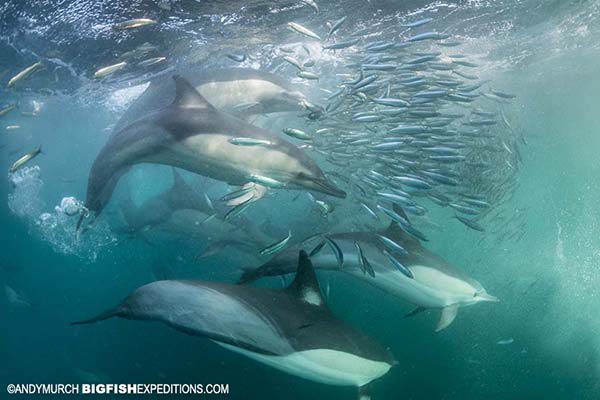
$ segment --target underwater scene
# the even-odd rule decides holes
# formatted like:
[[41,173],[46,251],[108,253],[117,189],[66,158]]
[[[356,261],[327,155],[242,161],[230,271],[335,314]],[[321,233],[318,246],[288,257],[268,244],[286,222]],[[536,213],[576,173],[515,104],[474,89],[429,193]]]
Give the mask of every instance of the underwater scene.
[[36,398],[407,399],[600,399],[600,179],[600,67],[600,2],[596,0],[338,0],[217,0],[4,0],[0,4],[0,180],[1,257],[0,262],[0,398]]

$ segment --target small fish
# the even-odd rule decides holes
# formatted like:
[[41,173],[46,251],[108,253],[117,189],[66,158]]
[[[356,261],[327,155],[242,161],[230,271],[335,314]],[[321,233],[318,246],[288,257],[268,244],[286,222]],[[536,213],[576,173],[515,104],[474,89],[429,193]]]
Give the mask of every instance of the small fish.
[[375,211],[366,204],[361,202],[361,206],[375,219],[378,220],[379,218]]
[[372,267],[372,266],[368,260],[365,256],[363,251],[358,242],[354,242],[356,249],[357,249],[359,265],[364,274],[367,273],[372,277],[374,278],[375,277],[375,273]]
[[292,234],[290,230],[288,234],[284,239],[283,239],[272,244],[262,249],[259,253],[262,255],[271,255],[279,252],[280,251],[287,245],[289,241],[292,237]]
[[157,23],[157,21],[151,19],[145,18],[137,18],[139,19],[126,20],[128,21],[121,22],[114,25],[113,26],[114,29],[120,30],[131,29],[140,27],[148,25],[152,25]]
[[409,254],[407,250],[405,250],[402,246],[391,239],[383,235],[379,234],[377,235],[379,238],[383,243],[383,244],[391,250],[394,251],[400,255],[405,256]]
[[312,139],[312,137],[303,131],[299,129],[291,128],[283,128],[283,133],[291,137],[302,140],[307,141],[313,140]]
[[328,39],[340,28],[342,24],[346,21],[347,17],[345,17],[345,16],[333,23],[328,33]]
[[412,28],[419,27],[424,25],[434,20],[432,19],[434,18],[425,18],[414,22],[402,25],[403,27]]
[[13,163],[9,170],[9,172],[14,173],[29,161],[31,160],[41,153],[42,153],[41,147],[38,147],[37,149],[30,152],[22,156],[17,160]]
[[253,185],[245,185],[245,186],[238,190],[228,193],[222,197],[221,196],[221,201],[227,202],[234,199],[239,198],[254,190]]
[[419,34],[408,38],[406,41],[409,42],[413,42],[427,40],[443,40],[449,38],[449,35],[435,32],[427,32],[425,33]]
[[264,186],[269,187],[276,188],[280,188],[285,186],[285,183],[272,178],[255,174],[251,174],[248,178],[251,182],[257,183]]
[[303,3],[313,8],[317,13],[319,12],[319,8],[317,3],[313,0],[299,0]]
[[325,240],[329,247],[333,250],[335,255],[338,262],[339,267],[342,268],[344,263],[344,258],[343,253],[341,249],[337,243],[327,236],[324,236]]
[[289,22],[288,25],[289,28],[305,36],[316,39],[317,40],[321,40],[321,38],[315,33],[309,29],[297,23],[293,22]]
[[232,145],[247,146],[255,146],[260,145],[265,146],[269,146],[273,144],[272,142],[267,140],[242,137],[237,137],[229,139],[229,143],[234,144]]
[[500,340],[496,343],[499,345],[508,345],[513,343],[514,341],[514,339],[512,338],[507,338],[509,339]]
[[283,59],[290,64],[297,68],[301,71],[303,71],[303,68],[299,61],[298,61],[294,58],[290,56],[284,56]]
[[94,77],[97,78],[102,78],[107,76],[126,67],[128,65],[127,62],[121,62],[116,64],[115,64],[101,68],[94,73]]
[[309,71],[299,71],[297,74],[297,76],[304,79],[313,80],[319,80],[319,76],[316,74]]
[[11,104],[11,105],[4,107],[6,108],[0,109],[0,116],[4,116],[5,115],[16,108],[16,104]]
[[6,130],[15,130],[21,128],[21,126],[19,125],[8,125],[7,127],[6,125]]
[[455,215],[455,219],[456,218],[461,222],[468,227],[472,229],[480,232],[484,232],[485,230],[478,222],[472,219],[460,216],[461,215]]
[[212,201],[209,196],[205,193],[204,194],[204,199],[207,205],[210,210],[215,211],[215,209]]
[[350,47],[356,45],[359,41],[358,37],[357,39],[352,39],[347,41],[339,42],[330,45],[324,46],[323,45],[323,49],[330,50],[338,50]]
[[39,61],[34,64],[26,68],[10,79],[7,85],[7,87],[11,87],[13,86],[18,82],[24,79],[37,70],[43,66],[43,62]]
[[224,218],[227,220],[244,212],[252,203],[251,201],[247,201],[245,202],[240,204],[228,211]]
[[492,90],[492,93],[499,97],[506,99],[513,99],[517,97],[515,95],[503,92]]
[[165,61],[166,61],[166,57],[156,57],[145,60],[144,60],[138,63],[137,65],[141,67],[147,67],[161,63]]
[[387,257],[392,264],[393,265],[402,273],[407,277],[414,280],[414,276],[412,272],[392,255],[384,249],[383,252]]
[[236,62],[241,63],[245,61],[247,57],[246,56],[245,54],[233,54],[231,53],[226,55],[228,58]]

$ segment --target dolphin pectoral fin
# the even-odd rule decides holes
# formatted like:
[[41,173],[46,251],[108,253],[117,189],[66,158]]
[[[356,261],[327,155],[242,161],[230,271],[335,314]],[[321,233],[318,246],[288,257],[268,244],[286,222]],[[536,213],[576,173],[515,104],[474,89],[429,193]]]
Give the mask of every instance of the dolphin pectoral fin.
[[436,333],[446,328],[453,322],[457,315],[459,306],[458,304],[453,304],[442,309],[441,317],[435,330]]
[[370,385],[368,384],[358,388],[358,394],[357,399],[360,400],[371,400],[370,387]]
[[426,311],[426,308],[424,307],[419,306],[410,312],[405,315],[405,319],[406,318],[412,317]]

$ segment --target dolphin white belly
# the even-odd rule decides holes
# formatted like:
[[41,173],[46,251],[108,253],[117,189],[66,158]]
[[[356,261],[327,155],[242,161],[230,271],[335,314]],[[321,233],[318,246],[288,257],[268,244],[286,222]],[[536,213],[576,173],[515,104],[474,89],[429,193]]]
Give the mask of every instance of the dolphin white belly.
[[300,173],[309,173],[298,160],[279,148],[258,146],[254,147],[236,146],[229,142],[230,136],[222,134],[208,134],[204,133],[200,135],[193,135],[175,144],[170,148],[154,155],[151,161],[168,164],[173,164],[185,169],[219,180],[238,185],[249,182],[248,177],[253,174],[264,176],[286,183]]
[[254,352],[227,344],[216,341],[214,342],[227,349],[290,374],[325,384],[344,386],[363,386],[387,373],[391,367],[389,363],[370,360],[349,353],[328,349],[316,349],[299,351],[283,356],[266,355]]
[[247,79],[245,80],[223,81],[206,82],[196,87],[200,94],[210,100],[213,105],[217,108],[227,110],[243,104],[260,103],[266,99],[275,98],[284,90],[281,87],[270,81],[255,79]]
[[[355,251],[344,251],[344,265],[340,270],[355,277],[387,293],[401,298],[413,304],[427,308],[442,308],[461,300],[460,296],[454,293],[450,286],[447,291],[443,285],[444,279],[438,271],[426,271],[431,269],[427,267],[406,265],[414,275],[414,279],[409,278],[389,264],[385,257],[374,257],[368,258],[375,272],[375,278],[363,273],[358,262],[358,256]],[[323,252],[312,259],[317,268],[332,269],[337,268],[338,262],[333,253]],[[454,283],[455,279],[451,277],[447,277],[448,282]],[[338,242],[340,246],[344,247]]]

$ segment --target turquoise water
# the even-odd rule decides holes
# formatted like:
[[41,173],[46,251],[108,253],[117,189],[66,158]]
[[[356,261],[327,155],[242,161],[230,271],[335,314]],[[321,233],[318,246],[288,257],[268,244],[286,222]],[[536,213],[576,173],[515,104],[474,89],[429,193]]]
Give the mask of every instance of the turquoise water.
[[[34,168],[15,186],[5,174],[0,214],[3,228],[0,280],[4,287],[0,307],[3,323],[0,332],[0,391],[9,383],[230,383],[230,398],[353,398],[356,389],[319,384],[283,373],[218,347],[208,340],[182,334],[160,324],[116,319],[85,327],[70,327],[69,322],[90,316],[113,305],[136,288],[158,279],[201,279],[235,282],[242,268],[261,264],[258,257],[229,249],[211,257],[195,260],[207,239],[148,233],[119,234],[120,206],[131,195],[136,205],[171,186],[170,168],[145,165],[134,168],[120,184],[110,206],[85,234],[77,236],[74,219],[58,215],[53,208],[67,195],[84,200],[90,166],[137,90],[129,88],[151,78],[137,70],[107,81],[91,80],[94,71],[146,41],[156,45],[169,57],[169,67],[195,64],[207,68],[235,65],[222,55],[242,52],[252,56],[246,67],[276,66],[271,47],[302,40],[285,30],[285,23],[295,20],[323,33],[322,22],[347,15],[356,26],[368,26],[374,33],[405,20],[434,17],[429,28],[449,33],[464,43],[458,50],[480,65],[474,71],[493,88],[517,95],[510,103],[498,105],[511,125],[497,128],[516,136],[521,159],[506,185],[493,187],[508,192],[481,221],[485,234],[464,227],[446,210],[427,202],[428,213],[419,226],[429,239],[427,246],[477,279],[500,303],[485,303],[461,309],[455,322],[443,332],[433,332],[440,312],[431,310],[412,318],[403,317],[413,306],[341,274],[320,273],[332,313],[389,347],[400,363],[372,385],[373,399],[496,399],[597,398],[600,392],[597,377],[600,368],[597,307],[599,237],[598,136],[596,130],[598,92],[598,2],[523,1],[492,2],[357,2],[322,3],[319,14],[298,2],[173,3],[171,11],[159,8],[152,2],[104,2],[66,2],[62,5],[9,2],[2,5],[2,84],[39,58],[51,66],[24,81],[17,89],[3,90],[2,105],[18,102],[19,108],[0,118],[0,126],[21,125],[1,135],[2,168],[8,168],[22,154],[40,145],[45,152],[26,165]],[[297,191],[281,191],[257,202],[244,216],[274,239],[281,239],[291,227],[299,240],[317,228],[334,231],[356,225],[351,200],[337,202],[328,217],[304,194],[296,201]],[[161,19],[161,28],[116,36],[104,25],[143,15]],[[299,84],[306,93],[318,99],[320,87],[330,87],[342,66],[322,57],[319,83]],[[255,123],[276,130],[293,122],[316,130],[322,122],[303,122],[295,115],[284,114],[258,118]],[[184,172],[186,180],[217,199],[225,187]],[[20,114],[33,108],[33,99],[43,105],[35,118]],[[508,171],[501,158],[490,181]],[[263,280],[259,286],[282,287],[279,278]],[[290,81],[296,72],[285,68],[280,74]],[[39,219],[44,212],[51,214],[51,221]],[[15,300],[6,287],[19,295]],[[49,59],[63,61],[65,68]]]

